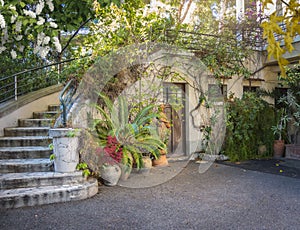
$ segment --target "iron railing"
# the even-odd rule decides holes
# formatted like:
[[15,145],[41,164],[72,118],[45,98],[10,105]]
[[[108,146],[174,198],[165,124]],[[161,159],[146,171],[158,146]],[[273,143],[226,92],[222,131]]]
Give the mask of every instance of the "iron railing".
[[62,91],[59,97],[59,98],[61,105],[61,122],[63,127],[66,127],[67,125],[67,115],[72,107],[73,101],[72,99],[76,92],[77,86],[76,81],[75,79],[71,79],[66,85]]
[[67,60],[60,62],[54,63],[39,67],[37,67],[22,71],[14,74],[10,76],[0,77],[0,104],[8,101],[13,100],[17,101],[19,96],[50,86],[55,85],[60,83],[59,74],[62,68],[62,64],[75,60],[75,58]]

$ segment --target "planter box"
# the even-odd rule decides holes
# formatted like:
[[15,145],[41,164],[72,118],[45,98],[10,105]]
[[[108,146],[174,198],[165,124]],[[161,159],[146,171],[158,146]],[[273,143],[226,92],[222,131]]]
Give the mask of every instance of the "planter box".
[[285,157],[291,159],[295,159],[300,160],[300,146],[298,143],[297,145],[293,144],[288,144],[290,145],[286,145],[286,150]]
[[76,169],[76,167],[79,162],[79,155],[78,148],[79,142],[80,130],[76,130],[71,128],[57,128],[53,129],[49,129],[49,136],[53,138],[53,152],[55,157],[54,160],[54,170],[57,172],[74,172]]

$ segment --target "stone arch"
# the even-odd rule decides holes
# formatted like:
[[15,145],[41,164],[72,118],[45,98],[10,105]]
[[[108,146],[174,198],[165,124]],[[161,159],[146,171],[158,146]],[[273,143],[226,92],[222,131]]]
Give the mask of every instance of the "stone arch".
[[[208,94],[209,84],[217,84],[215,79],[209,72],[203,63],[191,53],[177,47],[165,44],[151,43],[144,43],[146,44],[133,45],[120,49],[104,57],[99,57],[83,78],[78,88],[76,95],[76,99],[68,116],[69,124],[75,128],[89,129],[92,119],[96,116],[93,104],[96,104],[98,99],[98,93],[102,91],[110,79],[117,74],[129,67],[137,65],[145,65],[152,63],[168,67],[183,75],[188,84],[194,85],[194,94],[193,114],[189,111],[188,115],[193,116],[196,121],[199,117],[201,105],[198,103],[201,95]],[[190,127],[189,132],[193,128],[195,133],[199,136],[191,135],[188,139],[191,153],[195,152],[199,146],[200,130],[201,123],[196,127]],[[89,164],[93,161],[97,161],[97,158],[88,159],[88,152],[93,152],[91,143],[91,137],[86,136],[82,138],[83,151],[86,157],[85,161]],[[219,123],[220,128],[216,134],[223,134],[217,137],[221,145],[224,138],[224,120]],[[218,102],[220,103],[214,107],[222,107],[222,102]],[[223,113],[219,118],[224,119]]]

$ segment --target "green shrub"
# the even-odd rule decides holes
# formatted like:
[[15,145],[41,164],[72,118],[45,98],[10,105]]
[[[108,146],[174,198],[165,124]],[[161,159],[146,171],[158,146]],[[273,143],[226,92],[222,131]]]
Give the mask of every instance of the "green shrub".
[[[275,122],[274,109],[261,98],[252,93],[245,93],[242,99],[235,98],[234,100],[227,103],[227,115],[226,126],[227,126],[225,142],[223,148],[224,154],[228,156],[231,161],[238,161],[268,157],[272,155],[273,147],[274,135],[271,129]],[[259,146],[265,145],[266,149],[265,153],[259,153]]]

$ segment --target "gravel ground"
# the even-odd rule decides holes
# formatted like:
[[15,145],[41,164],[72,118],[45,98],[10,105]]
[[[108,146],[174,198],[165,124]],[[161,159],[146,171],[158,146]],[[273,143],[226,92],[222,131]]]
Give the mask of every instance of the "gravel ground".
[[167,182],[153,187],[145,188],[107,187],[101,186],[97,195],[87,200],[10,210],[0,211],[0,229],[23,229],[61,229],[65,230],[74,229],[85,229],[89,230],[104,229],[273,229],[300,229],[300,179],[265,173],[219,164],[214,164],[204,173],[199,173],[199,165],[191,161],[177,176]]

